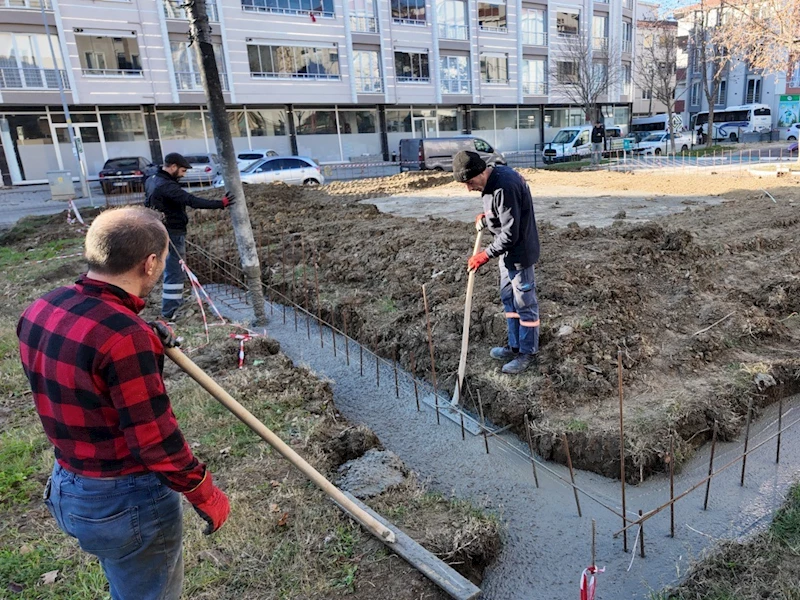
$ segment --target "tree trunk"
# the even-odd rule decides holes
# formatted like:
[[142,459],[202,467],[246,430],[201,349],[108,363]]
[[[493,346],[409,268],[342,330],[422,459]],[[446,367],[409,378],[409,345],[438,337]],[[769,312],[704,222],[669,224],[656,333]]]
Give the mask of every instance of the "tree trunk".
[[190,0],[187,6],[193,43],[197,46],[199,55],[202,81],[206,94],[211,123],[218,154],[221,158],[223,175],[227,190],[234,195],[236,202],[230,208],[233,227],[241,262],[253,307],[256,325],[266,325],[266,318],[260,264],[232,140],[219,73],[210,36],[211,31],[206,10],[205,0]]
[[674,155],[676,152],[675,142],[674,137],[675,133],[673,130],[673,106],[671,102],[667,102],[668,126],[668,130],[670,133],[670,143],[671,153]]

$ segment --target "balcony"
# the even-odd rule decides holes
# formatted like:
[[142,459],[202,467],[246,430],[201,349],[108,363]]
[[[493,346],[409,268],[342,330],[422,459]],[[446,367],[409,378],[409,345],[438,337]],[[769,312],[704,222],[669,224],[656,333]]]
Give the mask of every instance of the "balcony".
[[70,89],[69,81],[65,70],[57,69],[47,69],[35,67],[26,67],[22,68],[12,67],[0,67],[0,89],[38,90],[59,88],[59,77],[64,89]]
[[632,53],[632,42],[633,41],[624,39],[622,42],[622,52],[625,53]]
[[49,0],[0,0],[0,8],[25,9],[40,10],[43,2],[45,10],[53,10]]
[[400,83],[425,84],[430,83],[430,77],[414,76],[397,76],[397,82]]
[[438,27],[439,37],[440,39],[463,40],[468,40],[468,27],[465,25],[443,23],[439,23]]
[[101,77],[124,78],[139,78],[143,77],[143,73],[142,69],[106,69],[82,68],[82,74],[91,77]]
[[605,37],[593,37],[592,42],[592,47],[594,51],[605,52],[608,50],[608,44],[609,38]]
[[523,92],[525,95],[540,96],[545,96],[548,92],[547,87],[547,83],[543,82],[523,82]]
[[479,28],[481,32],[493,33],[506,34],[508,30],[506,26],[496,26],[480,25]]
[[547,46],[547,32],[523,32],[523,44],[534,46]]
[[251,78],[262,79],[289,79],[312,80],[339,80],[341,76],[337,73],[318,73],[276,72],[250,72]]
[[471,81],[464,79],[449,80],[443,79],[441,82],[441,90],[443,94],[471,94]]
[[[184,2],[177,0],[164,0],[164,12],[167,19],[186,20],[188,19],[188,15],[184,8]],[[218,9],[216,3],[212,1],[207,1],[206,5],[208,17],[211,22],[219,22]]]
[[335,18],[335,13],[328,11],[323,11],[298,8],[282,8],[271,6],[267,6],[265,0],[241,0],[241,6],[243,11],[248,12],[260,12],[272,14],[295,16],[302,16],[307,17],[312,14],[314,18]]
[[378,22],[376,16],[366,13],[357,13],[351,13],[350,19],[352,31],[359,32],[374,33],[378,33]]
[[[176,82],[178,91],[189,91],[204,92],[201,75],[199,72],[183,71],[175,71]],[[223,91],[229,91],[228,79],[226,73],[220,72],[220,80]]]
[[361,76],[355,78],[356,84],[356,89],[358,93],[371,93],[378,94],[383,93],[383,83],[380,77]]

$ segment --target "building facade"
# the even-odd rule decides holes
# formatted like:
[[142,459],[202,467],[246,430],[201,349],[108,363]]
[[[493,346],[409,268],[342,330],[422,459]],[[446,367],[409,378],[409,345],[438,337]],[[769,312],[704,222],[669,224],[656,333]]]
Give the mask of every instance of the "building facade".
[[[320,0],[216,0],[207,4],[220,74],[237,151],[260,148],[308,156],[323,162],[355,162],[393,159],[401,138],[475,133],[503,152],[530,150],[552,138],[560,127],[583,123],[586,115],[559,94],[553,81],[560,45],[573,36],[590,36],[594,53],[619,43],[623,75],[602,100],[605,121],[625,126],[629,123],[636,14],[635,0]],[[78,173],[58,90],[63,88],[91,176],[95,176],[108,157],[139,155],[157,162],[168,152],[194,153],[215,151],[196,54],[188,40],[188,22],[180,0],[0,0],[0,169],[7,184],[43,181],[50,170],[65,169]]]

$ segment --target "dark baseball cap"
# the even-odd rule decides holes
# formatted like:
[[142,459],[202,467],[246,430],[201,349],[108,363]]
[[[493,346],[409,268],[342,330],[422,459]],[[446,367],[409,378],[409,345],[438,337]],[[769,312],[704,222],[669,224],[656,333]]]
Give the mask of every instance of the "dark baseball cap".
[[187,159],[182,155],[174,152],[167,154],[164,158],[164,165],[175,165],[189,169],[191,165]]

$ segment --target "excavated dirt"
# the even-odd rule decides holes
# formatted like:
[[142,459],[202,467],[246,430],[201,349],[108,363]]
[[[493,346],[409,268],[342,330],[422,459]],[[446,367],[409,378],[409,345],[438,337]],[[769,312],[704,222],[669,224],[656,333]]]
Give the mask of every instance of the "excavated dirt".
[[[497,291],[497,270],[490,265],[478,272],[474,295],[467,382],[470,391],[479,390],[488,419],[522,433],[525,414],[532,420],[535,446],[545,459],[565,460],[560,433],[567,432],[575,466],[615,477],[619,472],[617,350],[622,352],[629,479],[637,481],[662,468],[670,430],[678,434],[677,458],[684,460],[710,435],[716,420],[722,439],[729,439],[741,428],[750,398],[756,409],[800,389],[800,362],[796,357],[800,320],[797,238],[800,231],[800,188],[792,181],[770,191],[780,202],[774,203],[759,190],[776,182],[691,175],[672,176],[526,171],[535,195],[536,185],[595,186],[598,190],[635,189],[643,193],[721,194],[724,204],[686,211],[639,225],[619,223],[602,229],[572,225],[560,229],[541,222],[542,257],[537,269],[542,326],[539,368],[520,377],[505,377],[487,356],[490,346],[504,343],[505,323]],[[466,281],[465,263],[475,238],[471,225],[440,219],[399,218],[379,213],[374,206],[357,204],[363,197],[413,188],[413,173],[386,179],[344,183],[313,190],[276,185],[248,187],[248,203],[261,253],[264,280],[316,313],[313,261],[317,261],[322,316],[355,337],[410,370],[413,355],[417,372],[431,378],[421,285],[426,284],[432,322],[438,385],[443,390],[452,390],[459,357]],[[230,255],[229,225],[216,214],[195,212],[190,236],[214,255]],[[445,175],[423,175],[422,188],[450,182]]]

